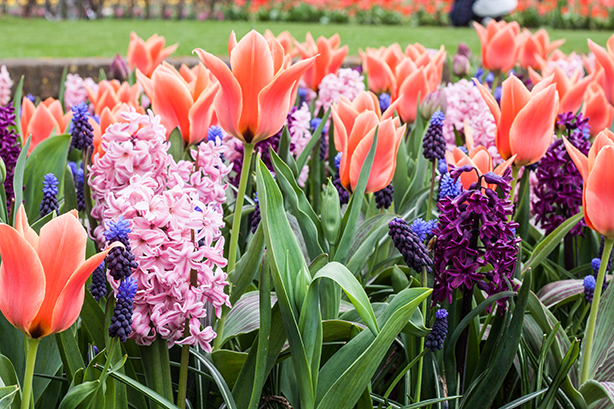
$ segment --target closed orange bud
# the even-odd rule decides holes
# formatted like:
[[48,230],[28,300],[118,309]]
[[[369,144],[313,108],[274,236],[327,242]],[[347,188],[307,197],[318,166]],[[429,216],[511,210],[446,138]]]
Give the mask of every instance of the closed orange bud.
[[315,57],[315,61],[313,65],[308,68],[304,74],[303,78],[307,87],[317,91],[321,81],[328,73],[336,73],[340,68],[349,49],[347,45],[340,47],[340,38],[338,34],[333,35],[328,39],[322,36],[315,41],[309,31],[306,36],[306,43],[300,43],[295,40],[295,46],[303,60]]
[[485,69],[500,72],[506,72],[513,68],[517,60],[521,38],[519,38],[520,26],[516,21],[509,23],[502,21],[497,22],[491,19],[485,27],[478,23],[474,22],[473,25],[477,33],[481,43],[482,51],[482,63]]
[[131,70],[138,69],[147,76],[150,77],[155,69],[162,61],[173,53],[178,48],[178,43],[164,49],[165,41],[164,37],[155,34],[146,41],[143,41],[136,33],[132,32],[127,55],[128,64]]
[[80,313],[84,298],[84,285],[89,276],[104,259],[111,247],[85,260],[87,233],[79,221],[77,212],[73,210],[52,220],[42,227],[39,236],[29,225],[23,206],[21,204],[16,214],[15,228],[5,224],[0,224],[0,254],[2,261],[0,268],[0,311],[10,323],[31,338],[37,339],[66,330],[75,322]]

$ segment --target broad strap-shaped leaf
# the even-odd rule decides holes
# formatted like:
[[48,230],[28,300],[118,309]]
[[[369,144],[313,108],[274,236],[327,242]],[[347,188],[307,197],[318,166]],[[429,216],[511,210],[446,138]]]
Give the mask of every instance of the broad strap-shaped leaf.
[[222,395],[222,397],[228,409],[238,409],[235,403],[229,388],[224,379],[219,372],[211,360],[205,355],[201,353],[194,348],[191,348],[190,351],[207,369],[213,377],[216,384]]
[[175,127],[169,136],[168,140],[169,148],[167,152],[172,156],[175,162],[179,162],[183,156],[183,141],[181,133],[179,127]]
[[[228,314],[224,328],[224,338],[221,344],[222,345],[228,340],[233,338],[239,335],[248,333],[256,330],[260,327],[259,304],[259,292],[255,291],[251,291],[243,295],[240,300],[235,303]],[[274,294],[270,294],[270,302],[272,306],[277,302],[277,298]]]
[[100,385],[100,380],[95,380],[82,383],[69,390],[62,400],[58,408],[59,409],[74,409],[81,405],[84,407],[88,407],[94,399]]
[[15,399],[19,394],[19,388],[16,384],[11,386],[0,387],[0,409],[7,409],[11,408],[13,403]]
[[388,224],[395,216],[387,212],[387,214],[377,215],[370,218],[366,221],[358,228],[354,242],[350,251],[347,267],[353,274],[357,275],[363,267],[370,254],[372,254],[377,243],[388,234]]
[[[614,331],[612,331],[612,318],[614,315],[614,292],[610,285],[603,294],[599,304],[599,308],[596,321],[594,338],[589,366],[589,374],[588,379],[596,379],[609,382],[614,382],[614,363],[612,359],[614,356]],[[584,344],[582,350],[584,353]]]
[[578,357],[580,349],[579,346],[580,341],[576,338],[567,352],[562,362],[561,366],[555,375],[538,409],[550,409],[554,407],[556,395],[560,386],[567,377],[567,374]]
[[572,300],[584,292],[583,280],[561,280],[555,282],[549,283],[542,287],[537,294],[537,296],[544,305],[549,308],[563,304]]
[[[121,373],[112,371],[108,374],[115,379],[136,390],[154,402],[158,405],[163,408],[170,409],[176,409],[177,407],[173,403],[169,401],[159,394],[146,386],[135,380]],[[236,409],[236,407],[228,405],[229,408]]]
[[3,355],[0,355],[0,386],[14,386],[18,388],[18,392],[12,399],[11,406],[7,406],[12,409],[19,409],[21,405],[21,389],[19,389],[20,384],[18,378],[17,374],[14,368],[13,364],[10,359]]
[[602,382],[590,379],[581,386],[580,390],[588,406],[598,402],[594,408],[597,409],[604,409],[614,407],[614,382]]
[[331,108],[330,106],[324,115],[318,127],[317,127],[310,140],[300,155],[296,162],[297,166],[298,172],[300,172],[307,161],[309,156],[316,145],[316,144],[320,139],[321,135],[330,115]]
[[[14,210],[12,213],[12,224],[14,224],[17,211],[18,207],[23,201],[24,196],[23,194],[23,190],[25,178],[24,175],[27,157],[28,152],[31,141],[31,137],[28,137],[19,155],[15,165],[14,172],[13,180],[14,190],[14,197],[15,203]],[[19,117],[17,114],[15,118]],[[23,82],[23,76],[22,79]]]
[[76,371],[81,368],[85,368],[85,365],[81,357],[80,351],[71,328],[55,335],[59,351],[62,359],[64,370],[69,381],[72,381],[73,376]]
[[219,349],[213,351],[210,355],[211,360],[222,376],[228,386],[229,389],[232,389],[236,383],[236,381],[241,369],[244,365],[247,359],[248,353],[246,352],[233,351],[226,349]]
[[[15,129],[19,137],[20,142],[23,147],[24,144],[24,138],[29,140],[28,136],[23,135],[22,131],[21,120],[21,106],[23,90],[24,76],[22,75],[19,82],[14,94],[13,101],[13,105],[15,114]],[[26,153],[28,150],[26,147]]]
[[78,208],[76,193],[72,172],[69,167],[64,173],[64,202],[60,209],[60,213],[63,214]]
[[[234,286],[230,298],[231,304],[236,307],[235,303],[240,299],[253,281],[261,266],[264,248],[264,234],[262,224],[259,224],[255,232],[250,241],[246,252],[237,263],[234,270],[229,275],[228,279]],[[228,329],[224,328],[225,332]]]

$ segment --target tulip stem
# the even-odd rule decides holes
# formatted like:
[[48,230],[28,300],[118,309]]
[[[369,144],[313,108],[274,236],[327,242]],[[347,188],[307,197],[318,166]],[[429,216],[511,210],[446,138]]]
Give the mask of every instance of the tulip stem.
[[[516,166],[512,166],[512,176],[513,178],[511,182],[510,199],[511,202],[513,206],[514,204],[514,198],[519,172],[521,167]],[[513,211],[508,217],[508,221],[512,219]]]
[[599,305],[605,274],[612,249],[614,241],[606,238],[597,279],[590,312],[588,323],[585,334],[584,344],[584,356],[582,357],[581,370],[580,385],[584,384],[589,379],[589,368],[595,329],[596,322]]
[[27,341],[26,360],[26,365],[24,379],[24,385],[21,404],[21,409],[28,409],[32,398],[32,388],[34,369],[36,360],[37,350],[41,339],[34,339],[26,336]]
[[435,182],[436,174],[436,165],[437,159],[435,159],[431,162],[432,164],[432,173],[431,178],[430,193],[427,205],[426,220],[427,221],[431,219],[432,214],[432,210],[434,191]]

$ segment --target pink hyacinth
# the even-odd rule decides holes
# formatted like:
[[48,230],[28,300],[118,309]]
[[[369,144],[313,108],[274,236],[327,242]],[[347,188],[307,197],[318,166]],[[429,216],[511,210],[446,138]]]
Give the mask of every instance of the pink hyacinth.
[[494,118],[489,110],[485,110],[478,115],[471,118],[468,122],[469,126],[473,128],[473,133],[474,145],[481,145],[487,148],[492,158],[494,166],[504,162],[499,153],[495,141],[497,128]]
[[[141,115],[132,110],[122,115],[128,123],[112,124],[102,137],[102,145],[106,153],[103,157],[94,156],[89,179],[95,204],[92,214],[103,223],[122,216],[131,222],[130,245],[139,265],[132,275],[138,282],[138,290],[134,300],[133,331],[131,336],[139,345],[149,345],[158,335],[172,344],[199,345],[207,351],[211,351],[210,342],[215,336],[213,329],[201,322],[207,315],[207,309],[212,307],[219,318],[223,305],[230,305],[223,288],[228,284],[226,274],[221,270],[227,263],[223,255],[224,239],[220,230],[224,226],[222,205],[225,201],[225,179],[231,169],[219,159],[225,149],[219,141],[202,143],[191,153],[194,161],[176,161],[167,153],[166,130],[160,123],[160,118],[151,114]],[[94,233],[99,240],[104,227],[100,226]],[[111,286],[117,290],[118,283],[108,276]],[[188,334],[184,334],[186,321],[189,322]],[[190,281],[195,278],[197,285],[193,286]]]
[[72,106],[86,101],[87,97],[87,92],[85,86],[85,81],[77,74],[67,74],[66,79],[64,85],[65,89],[64,94],[64,106],[67,111],[71,109]]
[[13,81],[11,79],[7,69],[5,65],[0,66],[0,106],[6,106],[10,102],[11,98],[11,89],[13,85]]
[[289,126],[288,130],[291,138],[291,142],[294,147],[293,154],[298,158],[311,138],[310,128],[311,114],[307,104],[303,103],[301,107],[290,114],[290,120],[286,122]]
[[322,108],[325,112],[332,103],[338,102],[340,96],[343,95],[352,101],[361,92],[365,90],[364,77],[357,70],[347,68],[339,70],[337,75],[331,73],[325,76],[319,86],[319,98],[316,100],[315,109],[316,114]]
[[[552,70],[555,65],[560,66],[570,79],[573,77],[576,71],[579,71],[579,75],[578,79],[584,78],[584,63],[582,57],[573,52],[564,58],[560,58],[553,60],[548,61],[548,70]],[[593,62],[594,65],[594,59]]]

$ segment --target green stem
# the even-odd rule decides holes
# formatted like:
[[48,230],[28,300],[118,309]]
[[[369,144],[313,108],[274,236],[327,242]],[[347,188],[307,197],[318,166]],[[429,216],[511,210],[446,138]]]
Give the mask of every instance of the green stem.
[[105,377],[110,366],[111,360],[111,356],[118,339],[117,337],[112,337],[111,340],[109,347],[107,351],[107,358],[104,366],[102,370],[100,378],[102,384],[105,380]]
[[[402,370],[389,387],[383,397],[385,401],[391,393],[394,388],[407,372],[418,362],[420,367],[423,361],[423,357],[429,350],[428,348],[424,349],[422,346],[422,352],[417,356]],[[420,399],[419,392],[420,388],[417,388],[418,395],[415,397],[415,401],[419,403]],[[424,340],[424,338],[421,339]]]
[[[423,358],[424,352],[420,356],[418,364],[418,371],[416,379],[415,402],[420,402],[421,392],[422,377],[423,367]],[[427,288],[427,274],[426,267],[423,267],[421,276],[422,280],[422,286]],[[422,307],[423,319],[426,320],[427,312],[427,303],[426,298],[422,303]],[[420,350],[424,349],[425,340],[424,337],[420,337]],[[433,169],[433,175],[434,173],[434,167]]]
[[[437,159],[436,159],[432,161],[432,171],[431,180],[430,193],[427,205],[426,220],[427,221],[431,219],[432,213],[433,198],[434,194],[434,190],[436,175],[436,167]],[[425,286],[424,282],[423,285]]]
[[491,91],[494,97],[494,93],[498,85],[498,83],[500,75],[499,71],[493,71],[494,77],[492,85]]
[[[188,369],[190,354],[190,345],[182,345],[181,356],[181,362],[179,378],[178,386],[177,405],[180,409],[185,409],[186,404],[187,388],[188,373]],[[188,326],[188,322],[186,320],[186,327]]]
[[[518,175],[521,167],[516,166],[512,165],[512,175],[513,179],[511,183],[510,197],[510,201],[511,201],[513,205],[514,202],[514,196],[517,183],[518,179]],[[508,220],[512,219],[513,212],[508,216]]]
[[36,360],[37,350],[41,339],[34,339],[26,337],[27,342],[26,361],[26,365],[24,379],[24,385],[21,403],[21,409],[28,409],[32,398],[32,386],[34,370]]
[[[231,273],[234,269],[236,261],[236,256],[238,244],[238,237],[241,223],[243,202],[251,163],[251,160],[254,144],[244,143],[244,153],[243,164],[241,172],[239,187],[235,204],[235,209],[229,247],[227,273]],[[232,283],[229,288],[230,294],[232,290]],[[218,336],[222,335],[218,331]]]
[[596,322],[599,305],[605,274],[612,249],[614,241],[606,238],[595,289],[591,306],[588,324],[586,331],[586,336],[583,342],[585,342],[584,349],[584,355],[582,358],[581,370],[580,385],[584,384],[589,378],[589,368]]

